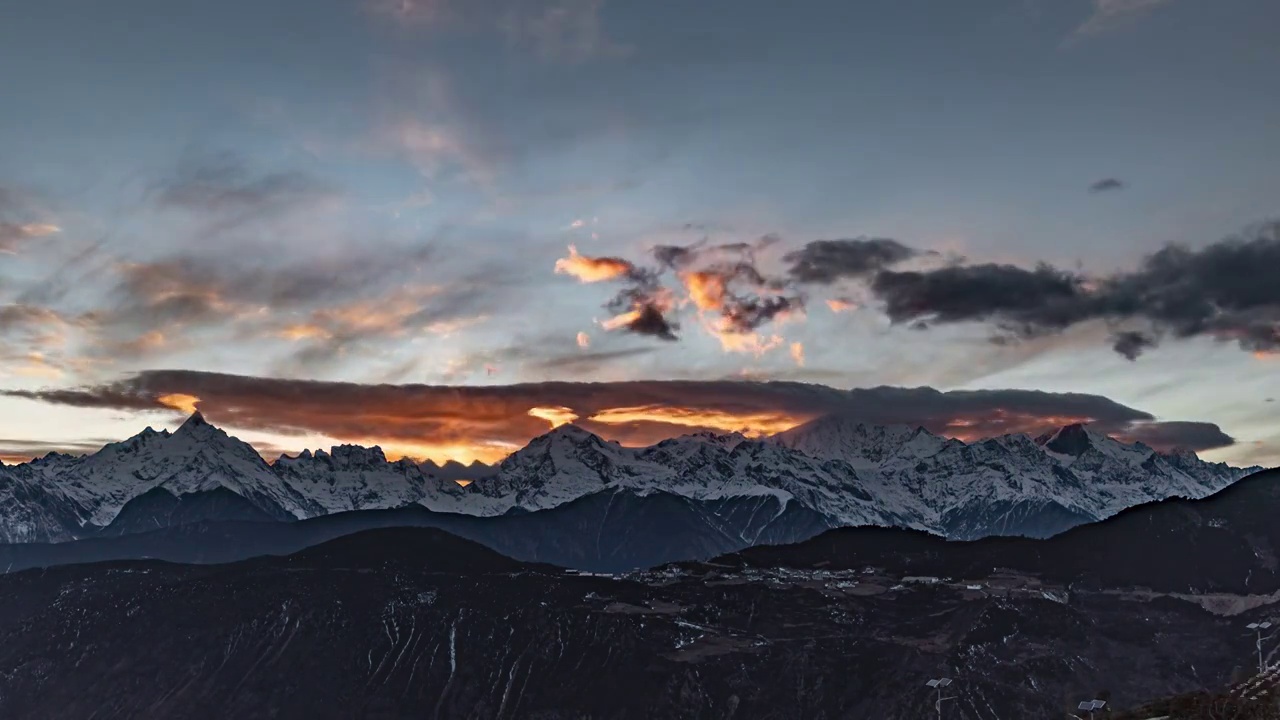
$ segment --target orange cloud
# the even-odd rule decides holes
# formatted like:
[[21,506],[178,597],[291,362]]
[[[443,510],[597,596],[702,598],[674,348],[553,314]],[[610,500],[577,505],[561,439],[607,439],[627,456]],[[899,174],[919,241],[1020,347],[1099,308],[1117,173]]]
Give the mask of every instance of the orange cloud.
[[723,276],[715,273],[707,272],[689,272],[679,275],[688,293],[690,301],[701,311],[718,311],[723,308],[726,297],[726,284]]
[[841,298],[832,298],[825,301],[828,308],[834,313],[840,313],[857,309],[858,307],[854,302]]
[[453,460],[467,465],[477,461],[488,464],[498,463],[520,447],[516,444],[497,442],[420,443],[387,442],[374,437],[361,440],[357,439],[350,441],[367,446],[378,445],[382,448],[387,459],[393,461],[406,458],[419,462],[430,460],[438,462]]
[[788,307],[795,301],[779,296],[777,290],[769,287],[754,269],[739,267],[731,271],[719,270],[689,271],[679,273],[679,278],[687,294],[687,302],[691,302],[699,311],[704,329],[720,341],[722,349],[728,352],[750,353],[759,356],[781,346],[785,342],[777,335],[764,336],[753,330],[762,320],[749,318],[751,313],[764,305],[763,301],[735,296],[730,290],[729,283],[735,280],[755,286],[755,291],[772,299],[786,301],[779,307],[770,309],[766,317],[780,323],[795,317],[802,317],[802,311]]
[[579,416],[569,408],[556,406],[554,407],[535,407],[528,410],[528,415],[544,420],[550,423],[552,429],[577,420]]
[[601,322],[601,326],[606,330],[613,331],[630,325],[641,317],[642,311],[638,310],[633,310],[618,315]]
[[576,340],[578,347],[585,349],[590,346],[590,336],[585,332],[578,332],[577,335]]
[[190,412],[197,407],[209,420],[233,430],[381,445],[390,457],[496,461],[559,423],[572,421],[606,438],[630,445],[645,445],[691,430],[739,431],[752,436],[782,431],[822,415],[841,414],[867,423],[920,425],[936,433],[968,441],[1011,433],[1040,434],[1074,422],[1089,422],[1095,431],[1141,439],[1153,447],[1216,448],[1233,442],[1218,427],[1207,423],[1159,421],[1152,415],[1096,395],[1051,393],[1021,390],[939,391],[929,388],[890,388],[839,389],[809,383],[721,381],[550,382],[509,385],[389,385],[260,378],[177,370],[156,370],[104,385],[76,389],[8,390],[0,394],[78,407],[109,408],[139,412],[160,410]]
[[197,411],[200,398],[192,395],[179,393],[171,393],[156,398],[156,402],[163,406],[168,407],[186,414],[193,414]]
[[18,227],[18,230],[27,237],[43,237],[62,232],[61,228],[56,225],[44,223],[28,223]]
[[316,339],[326,339],[332,337],[332,333],[327,329],[315,324],[309,323],[298,323],[288,325],[281,329],[277,334],[282,338],[294,341]]
[[809,419],[778,412],[735,412],[723,410],[654,405],[606,409],[591,415],[588,419],[593,422],[609,425],[617,425],[642,422],[659,423],[695,428],[710,428],[726,432],[738,432],[751,437],[764,436],[793,428]]
[[970,442],[1002,434],[1029,434],[1033,435],[1072,424],[1087,424],[1095,422],[1095,418],[1087,416],[1067,415],[1049,415],[1017,412],[996,408],[975,414],[951,419],[944,427],[939,429],[939,434],[966,442]]
[[25,241],[61,232],[61,228],[55,225],[43,223],[37,223],[17,224],[0,221],[0,253],[11,254],[15,253],[19,245]]
[[793,360],[798,367],[804,367],[805,363],[805,355],[803,343],[798,342],[793,342],[790,346],[790,353]]
[[758,357],[783,345],[784,339],[777,334],[766,337],[754,332],[740,332],[713,327],[707,328],[719,341],[723,349],[727,352],[749,353]]
[[30,352],[9,358],[0,358],[7,360],[12,359],[14,363],[6,368],[11,375],[26,377],[49,379],[57,379],[63,375],[63,368],[52,362],[41,352]]
[[556,274],[568,274],[584,283],[592,283],[606,281],[624,277],[634,272],[635,268],[633,264],[620,258],[606,257],[592,257],[581,255],[574,245],[568,245],[570,256],[556,260],[554,268]]

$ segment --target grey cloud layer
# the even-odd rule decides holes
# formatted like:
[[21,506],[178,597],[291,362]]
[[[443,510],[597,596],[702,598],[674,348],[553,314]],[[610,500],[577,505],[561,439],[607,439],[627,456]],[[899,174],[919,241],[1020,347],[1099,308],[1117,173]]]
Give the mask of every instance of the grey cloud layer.
[[564,407],[585,419],[609,409],[642,408],[649,417],[622,425],[583,422],[592,429],[625,442],[646,443],[695,428],[664,423],[660,408],[674,408],[746,417],[764,413],[800,421],[831,414],[846,415],[868,423],[919,425],[936,432],[972,439],[1016,432],[1043,433],[1067,422],[1087,421],[1100,431],[1144,441],[1159,449],[1184,448],[1200,450],[1229,445],[1234,441],[1213,424],[1193,422],[1158,422],[1151,414],[1096,395],[1015,390],[941,391],[930,388],[884,387],[844,390],[818,385],[787,382],[689,381],[647,381],[596,383],[551,382],[497,386],[378,385],[263,378],[178,370],[146,371],[116,383],[79,389],[8,392],[4,394],[71,406],[143,410],[169,409],[159,399],[170,394],[193,395],[210,419],[238,427],[283,432],[314,432],[338,438],[365,438],[425,442],[501,442],[520,444],[546,430],[546,423],[527,414],[534,407]]
[[1275,281],[1274,268],[1280,267],[1280,223],[1272,223],[1197,250],[1171,245],[1145,258],[1136,270],[1102,277],[1092,277],[1043,265],[1031,270],[1009,265],[955,265],[927,271],[895,272],[887,269],[875,275],[870,287],[893,322],[918,324],[990,321],[1013,337],[1030,337],[1057,332],[1083,322],[1100,319],[1114,324],[1135,323],[1140,327],[1118,327],[1114,339],[1115,350],[1133,360],[1167,334],[1180,339],[1202,336],[1238,343],[1245,350],[1264,352],[1280,351],[1280,282]]

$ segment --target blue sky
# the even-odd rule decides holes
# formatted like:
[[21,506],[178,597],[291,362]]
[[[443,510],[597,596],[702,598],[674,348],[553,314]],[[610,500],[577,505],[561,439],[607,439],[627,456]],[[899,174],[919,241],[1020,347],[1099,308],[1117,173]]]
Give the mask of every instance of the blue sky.
[[[199,3],[50,1],[7,9],[0,20],[0,183],[14,240],[0,257],[0,305],[25,308],[26,325],[5,324],[0,385],[17,391],[102,385],[144,370],[166,368],[355,382],[495,385],[552,380],[712,379],[737,377],[809,381],[845,388],[886,384],[957,389],[1019,388],[1099,394],[1164,419],[1216,423],[1238,442],[1203,454],[1239,462],[1280,463],[1280,423],[1268,398],[1280,393],[1280,360],[1211,333],[1168,339],[1132,362],[1112,352],[1102,322],[995,346],[990,322],[940,323],[922,332],[891,322],[859,283],[805,288],[806,312],[758,329],[767,352],[728,352],[685,298],[678,343],[603,329],[613,288],[553,272],[571,243],[584,255],[642,261],[656,244],[752,242],[774,233],[755,259],[767,273],[785,272],[785,254],[818,239],[889,238],[958,263],[1050,264],[1094,277],[1125,271],[1170,243],[1202,248],[1276,218],[1275,159],[1280,152],[1280,50],[1273,41],[1280,8],[1264,0],[905,0],[654,4],[613,0],[337,0]],[[0,437],[67,445],[120,436],[171,417],[0,397]],[[284,449],[331,439],[321,431],[297,438],[256,428],[242,434]],[[858,310],[832,312],[826,299],[858,298]],[[593,353],[592,363],[547,362],[577,352]]]

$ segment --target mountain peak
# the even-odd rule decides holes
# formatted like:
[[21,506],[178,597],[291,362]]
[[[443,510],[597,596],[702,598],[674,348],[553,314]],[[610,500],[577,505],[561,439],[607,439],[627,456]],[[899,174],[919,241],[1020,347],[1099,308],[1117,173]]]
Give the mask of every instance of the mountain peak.
[[337,463],[350,466],[361,465],[379,465],[386,464],[387,460],[383,451],[380,446],[367,447],[351,444],[344,444],[331,447],[329,454],[332,460]]
[[925,452],[940,445],[945,441],[920,426],[896,425],[876,425],[859,418],[843,414],[833,414],[820,417],[770,437],[771,442],[819,458],[844,460],[855,464],[880,463],[900,451]]
[[1048,450],[1062,455],[1077,456],[1082,454],[1094,445],[1095,434],[1083,423],[1075,423],[1064,426],[1053,433],[1047,433],[1036,439],[1036,443]]
[[548,442],[566,441],[575,444],[589,443],[593,442],[598,443],[604,442],[599,436],[573,423],[565,423],[556,427],[533,441],[542,440]]
[[202,413],[198,410],[188,417],[178,429],[175,433],[185,433],[190,434],[204,432],[206,428],[215,428],[211,424],[206,421]]
[[1185,461],[1199,461],[1200,459],[1195,451],[1185,447],[1174,447],[1157,453],[1163,457]]

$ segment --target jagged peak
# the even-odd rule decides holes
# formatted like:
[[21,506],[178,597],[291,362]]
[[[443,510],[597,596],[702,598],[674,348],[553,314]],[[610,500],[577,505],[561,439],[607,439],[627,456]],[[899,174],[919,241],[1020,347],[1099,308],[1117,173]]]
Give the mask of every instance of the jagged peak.
[[287,465],[294,462],[310,460],[314,457],[310,449],[304,449],[295,455],[290,455],[287,453],[282,453],[271,465]]
[[198,411],[190,416],[170,437],[179,439],[184,438],[200,442],[207,442],[211,440],[219,440],[232,439],[230,435],[218,427],[206,421],[202,413]]
[[979,442],[984,443],[994,443],[1010,449],[1018,449],[1025,448],[1030,449],[1034,448],[1038,449],[1040,446],[1036,439],[1025,433],[1011,433],[1007,434],[985,439]]
[[360,445],[350,444],[343,444],[331,447],[329,455],[334,461],[347,464],[384,464],[388,462],[383,451],[380,446],[365,447]]
[[1200,461],[1198,454],[1193,450],[1189,448],[1180,446],[1161,451],[1155,451],[1157,455],[1174,459],[1194,461]]

